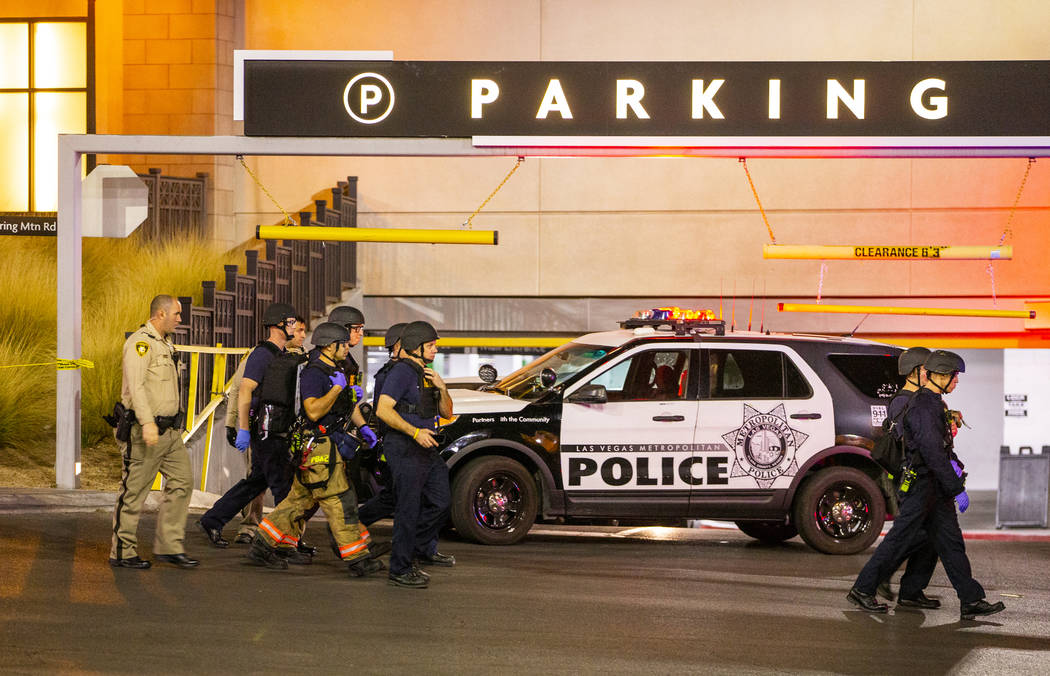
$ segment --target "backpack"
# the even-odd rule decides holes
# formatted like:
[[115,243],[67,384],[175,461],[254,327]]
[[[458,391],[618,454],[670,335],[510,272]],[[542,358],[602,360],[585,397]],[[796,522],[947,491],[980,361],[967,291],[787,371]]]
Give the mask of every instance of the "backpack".
[[261,341],[257,347],[267,347],[274,355],[264,373],[262,381],[259,386],[259,404],[264,410],[269,409],[267,430],[271,433],[283,433],[290,429],[295,420],[299,404],[299,374],[307,359],[306,355],[279,350],[270,341]]
[[908,403],[898,415],[892,418],[887,417],[882,423],[882,436],[875,442],[870,455],[887,473],[891,479],[900,474],[905,461],[906,453],[904,434],[903,419],[915,399],[910,395]]

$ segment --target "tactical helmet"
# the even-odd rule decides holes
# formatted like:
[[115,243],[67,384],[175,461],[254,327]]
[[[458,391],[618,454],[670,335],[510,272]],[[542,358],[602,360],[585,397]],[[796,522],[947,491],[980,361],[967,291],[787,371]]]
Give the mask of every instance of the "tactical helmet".
[[267,307],[263,314],[262,322],[264,327],[272,326],[276,326],[287,320],[285,319],[297,317],[298,313],[291,305],[284,303],[273,303]]
[[345,326],[350,325],[365,325],[365,319],[363,313],[357,308],[350,306],[338,306],[332,310],[327,321]]
[[333,343],[346,342],[350,340],[349,332],[346,327],[340,324],[332,322],[324,322],[315,328],[311,337],[311,342],[315,347],[323,348]]
[[388,350],[392,350],[397,341],[401,339],[402,333],[407,324],[403,323],[398,323],[390,326],[385,335],[384,342],[385,348]]
[[430,323],[423,321],[415,321],[405,325],[400,337],[402,348],[409,352],[413,352],[426,342],[437,340],[439,337],[435,329]]
[[942,350],[936,350],[931,352],[924,365],[928,372],[942,374],[951,374],[959,372],[965,372],[965,362],[959,355],[953,352]]
[[907,376],[918,367],[923,366],[931,351],[924,347],[912,347],[901,353],[898,358],[898,371],[899,375]]

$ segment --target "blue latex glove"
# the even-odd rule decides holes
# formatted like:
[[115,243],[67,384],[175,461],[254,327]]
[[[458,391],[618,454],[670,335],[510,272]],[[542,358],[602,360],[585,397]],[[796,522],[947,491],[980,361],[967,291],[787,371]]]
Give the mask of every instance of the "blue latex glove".
[[250,434],[248,430],[244,429],[238,429],[234,445],[240,452],[244,452],[248,449],[250,442]]
[[338,386],[342,388],[346,388],[347,384],[346,376],[342,371],[337,371],[330,377],[330,381],[333,386]]
[[369,448],[373,448],[378,441],[378,438],[374,431],[367,425],[363,425],[359,427],[360,434],[367,444]]
[[970,502],[968,495],[964,490],[963,492],[955,496],[955,500],[959,508],[960,513],[964,513],[968,509]]
[[353,393],[355,403],[363,400],[364,396],[364,392],[362,387],[355,385],[350,387]]
[[950,460],[951,464],[957,476],[962,477],[963,473],[963,468],[954,460]]

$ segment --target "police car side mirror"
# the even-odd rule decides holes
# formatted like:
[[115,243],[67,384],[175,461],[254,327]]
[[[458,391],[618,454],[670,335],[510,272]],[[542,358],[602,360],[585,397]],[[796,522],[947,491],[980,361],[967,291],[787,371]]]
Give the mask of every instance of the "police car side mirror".
[[566,403],[593,404],[604,404],[608,402],[607,389],[602,385],[592,384],[583,386],[570,395],[565,399]]
[[557,382],[557,373],[552,369],[548,367],[541,370],[539,377],[539,384],[545,389],[551,388]]
[[498,378],[498,373],[496,368],[490,364],[482,364],[478,370],[478,378],[487,384],[495,383]]

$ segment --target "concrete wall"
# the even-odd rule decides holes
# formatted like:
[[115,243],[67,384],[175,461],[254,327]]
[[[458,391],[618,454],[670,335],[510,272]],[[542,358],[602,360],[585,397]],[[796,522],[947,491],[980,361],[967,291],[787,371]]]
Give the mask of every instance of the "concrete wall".
[[[1050,57],[1045,28],[1050,22],[1050,4],[1039,0],[1020,0],[1005,7],[997,1],[895,0],[884,2],[735,2],[676,0],[644,3],[602,0],[495,2],[316,2],[300,4],[263,0],[245,6],[247,49],[391,49],[400,60],[850,60],[1043,59]],[[770,241],[740,165],[735,159],[530,159],[474,221],[474,228],[500,230],[500,246],[486,248],[414,245],[362,244],[362,279],[369,295],[715,296],[735,283],[743,296],[754,286],[771,296],[815,296],[821,275],[819,261],[763,261],[760,245]],[[1025,160],[749,160],[749,164],[778,242],[831,244],[921,242],[994,245],[999,241],[1025,169]],[[304,207],[345,174],[359,175],[360,226],[457,228],[514,165],[514,159],[377,159],[261,158],[251,163],[279,202],[290,210]],[[862,263],[828,262],[821,291],[826,296],[991,296],[993,284],[983,262]],[[1041,296],[1050,289],[1049,240],[1044,233],[1050,207],[1050,170],[1042,163],[1035,165],[1011,228],[1016,260],[995,264],[994,289],[997,295]],[[278,210],[242,176],[239,180],[235,240],[249,239],[256,224],[280,221]]]
[[[956,451],[965,464],[968,473],[967,486],[968,490],[994,490],[998,488],[999,466],[999,449],[1004,436],[1003,397],[1004,370],[1003,365],[1004,353],[1013,350],[984,349],[956,350],[966,361],[966,372],[960,375],[960,381],[955,391],[944,398],[950,408],[961,411],[969,427],[962,427],[955,439]],[[931,349],[936,349],[938,345],[930,344]]]

